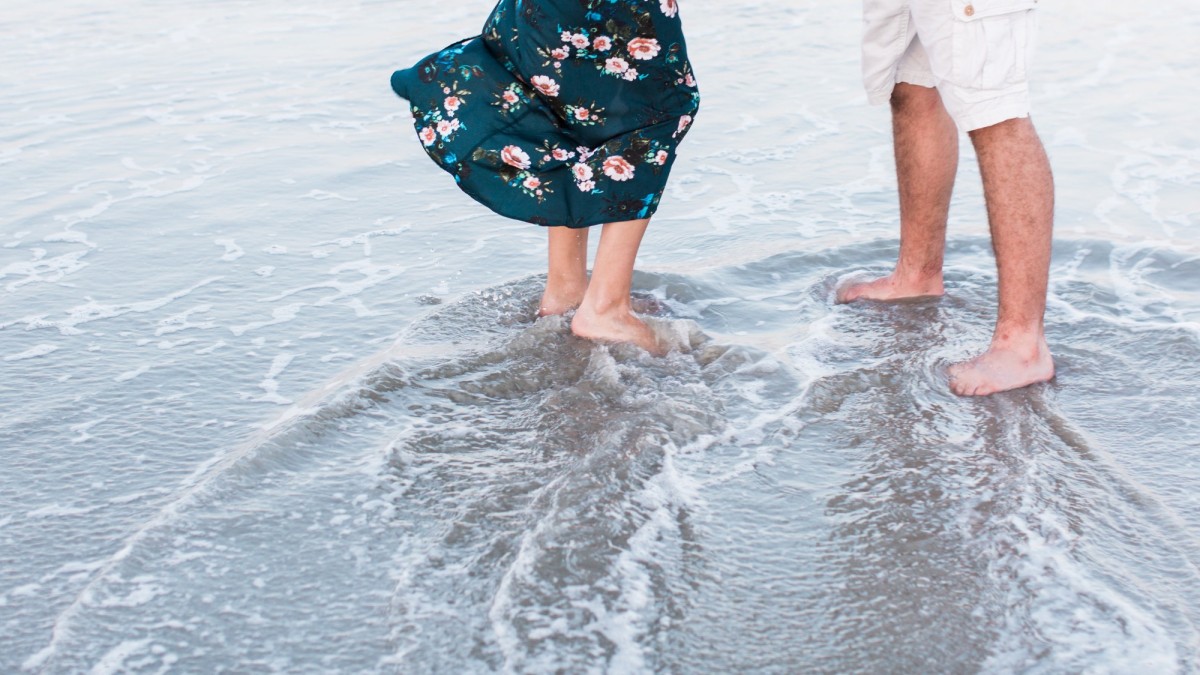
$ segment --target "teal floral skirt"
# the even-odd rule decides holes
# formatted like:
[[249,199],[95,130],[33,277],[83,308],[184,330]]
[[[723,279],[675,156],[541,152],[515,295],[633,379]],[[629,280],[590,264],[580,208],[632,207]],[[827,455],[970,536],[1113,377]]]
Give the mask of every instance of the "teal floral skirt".
[[602,223],[651,217],[657,208],[678,148],[698,109],[699,95],[688,58],[676,0],[501,0],[487,21],[482,35],[449,47],[392,76],[393,91],[410,102],[418,138],[431,158],[454,177],[461,190],[501,215],[539,225],[581,228]]

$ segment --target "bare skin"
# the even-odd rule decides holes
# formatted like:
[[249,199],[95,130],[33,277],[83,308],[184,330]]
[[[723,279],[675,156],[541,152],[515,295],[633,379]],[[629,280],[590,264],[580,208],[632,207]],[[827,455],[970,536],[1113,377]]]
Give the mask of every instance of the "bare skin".
[[[1048,283],[1054,203],[1053,177],[1045,151],[1029,118],[1010,120],[970,133],[979,160],[994,249],[999,270],[1000,308],[992,343],[983,355],[949,368],[951,390],[960,395],[986,395],[1046,381],[1054,376],[1053,362],[1044,334],[1044,316]],[[889,300],[942,294],[946,225],[958,156],[957,132],[935,89],[899,83],[892,99],[901,212],[901,251],[895,270],[888,276],[868,282],[849,284],[837,291],[838,303],[862,299]]]
[[1052,357],[1043,332],[1051,253],[1054,200],[1053,177],[1047,156],[1030,118],[1011,120],[970,133],[979,160],[999,278],[999,313],[991,345],[983,355],[949,368],[952,390],[959,395],[985,395],[1018,388],[1052,379],[1055,371]]
[[548,229],[549,239],[549,259],[547,284],[539,306],[538,316],[560,315],[577,308],[582,302],[588,286],[587,255],[588,229],[575,229],[564,227],[552,227]]
[[655,354],[661,354],[665,351],[652,330],[633,313],[631,303],[632,276],[637,253],[649,220],[638,220],[604,224],[590,280],[582,301],[571,322],[571,330],[576,336],[600,342],[631,343]]
[[847,303],[860,299],[889,300],[926,296],[940,296],[944,294],[942,270],[949,208],[958,166],[959,148],[957,127],[947,112],[936,89],[901,83],[896,86],[892,99],[894,142],[900,200],[901,230],[900,254],[895,270],[887,276],[867,282],[849,284],[837,290],[837,303]]
[[664,352],[652,330],[633,313],[631,290],[633,269],[640,243],[648,224],[648,219],[604,224],[590,282],[587,269],[588,229],[549,227],[549,263],[547,284],[539,305],[539,316],[561,315],[576,309],[571,325],[572,332],[577,336],[600,342],[633,343],[655,354]]

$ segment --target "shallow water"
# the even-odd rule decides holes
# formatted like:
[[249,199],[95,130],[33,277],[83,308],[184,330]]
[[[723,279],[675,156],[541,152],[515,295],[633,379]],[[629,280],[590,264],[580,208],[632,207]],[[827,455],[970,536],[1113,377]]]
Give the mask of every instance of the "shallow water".
[[532,320],[545,252],[543,231],[494,217],[467,201],[422,155],[386,82],[391,69],[479,28],[488,1],[126,3],[104,10],[70,0],[48,7],[18,2],[0,14],[0,150],[7,205],[0,218],[0,635],[0,672],[425,671],[1193,672],[1200,669],[1200,463],[1200,247],[1200,133],[1194,124],[1198,18],[1179,0],[1135,8],[1060,0],[1044,7],[1035,115],[1058,175],[1059,209],[1048,332],[1060,369],[1055,383],[978,401],[949,396],[942,368],[985,344],[994,315],[995,281],[976,172],[967,144],[954,206],[946,298],[893,305],[832,306],[833,287],[846,273],[887,269],[897,242],[887,113],[866,106],[857,81],[857,10],[836,3],[692,0],[682,8],[706,101],[640,259],[636,287],[676,349],[664,359],[572,339],[560,319]]

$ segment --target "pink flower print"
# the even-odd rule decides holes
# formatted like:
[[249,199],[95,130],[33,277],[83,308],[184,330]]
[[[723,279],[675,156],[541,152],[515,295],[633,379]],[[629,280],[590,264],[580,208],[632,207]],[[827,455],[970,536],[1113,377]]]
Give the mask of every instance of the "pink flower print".
[[444,106],[448,113],[452,115],[459,109],[462,103],[461,99],[456,96],[448,96],[444,102]]
[[552,58],[559,61],[566,59],[571,55],[568,49],[563,47],[554,49],[551,53]]
[[593,191],[596,187],[594,181],[589,180],[577,183],[578,188],[583,192],[589,192]]
[[617,57],[613,57],[606,60],[605,65],[605,70],[612,74],[620,74],[625,72],[628,70],[629,66],[628,62],[621,58]]
[[628,181],[634,177],[634,166],[620,156],[612,156],[605,160],[603,164],[603,170],[605,175],[614,180],[620,182]]
[[572,172],[577,182],[582,182],[589,181],[594,177],[593,170],[589,166],[583,163],[577,163],[572,168]]
[[591,112],[588,108],[582,107],[577,107],[574,111],[574,115],[576,120],[583,121],[588,121],[592,117]]
[[437,123],[437,133],[443,137],[446,137],[453,133],[454,129],[451,123],[445,119]]
[[637,60],[648,60],[653,58],[659,54],[661,48],[657,40],[652,38],[645,38],[640,37],[630,40],[628,46],[628,50],[631,56]]
[[568,31],[563,31],[561,34],[561,40],[564,42],[571,42],[573,35]]
[[599,52],[608,52],[612,47],[612,39],[607,36],[598,36],[593,41],[592,45],[595,50]]
[[431,146],[436,142],[437,134],[435,130],[431,127],[426,127],[420,130],[419,135],[420,139],[426,147]]
[[677,137],[681,133],[690,125],[693,120],[692,116],[688,115],[681,116],[677,130],[673,135],[673,137]]
[[656,154],[654,159],[654,163],[661,166],[666,164],[669,157],[667,150],[659,150]]
[[634,81],[638,79],[639,74],[637,70],[632,67],[623,74],[623,79],[630,81]]
[[541,185],[541,181],[537,177],[529,176],[523,181],[522,185],[527,189],[531,190],[535,190]]
[[550,77],[543,75],[536,75],[531,78],[531,84],[540,92],[544,95],[551,98],[555,97],[559,94],[560,87],[558,83]]
[[677,0],[660,0],[660,7],[662,12],[668,17],[675,17],[678,12],[678,7]]
[[530,168],[530,159],[528,154],[519,147],[514,145],[504,147],[501,153],[501,158],[504,163],[515,168],[522,170],[526,170]]
[[684,77],[684,83],[689,87],[696,87],[696,81],[694,77],[690,72]]
[[576,149],[580,156],[581,161],[586,161],[594,154],[593,150],[583,146],[578,146]]
[[588,47],[591,42],[586,35],[580,34],[573,34],[570,41],[573,46],[579,49],[584,49]]
[[518,95],[510,89],[504,91],[502,95],[503,100],[507,103],[512,104],[516,104],[519,100]]
[[561,148],[557,148],[552,151],[552,156],[554,160],[561,161],[565,161],[569,159],[573,156],[573,153]]

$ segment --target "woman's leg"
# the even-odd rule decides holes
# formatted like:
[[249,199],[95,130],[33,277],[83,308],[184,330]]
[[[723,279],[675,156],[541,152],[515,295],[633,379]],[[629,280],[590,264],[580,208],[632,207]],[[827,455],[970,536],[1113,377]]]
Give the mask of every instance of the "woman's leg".
[[653,353],[663,352],[653,331],[632,313],[630,292],[635,259],[649,219],[605,224],[603,228],[590,283],[571,325],[572,331],[577,336],[605,342],[631,342]]
[[582,301],[588,286],[587,267],[587,252],[588,228],[576,229],[558,226],[549,228],[549,263],[547,284],[539,308],[539,316],[558,315],[578,307]]

